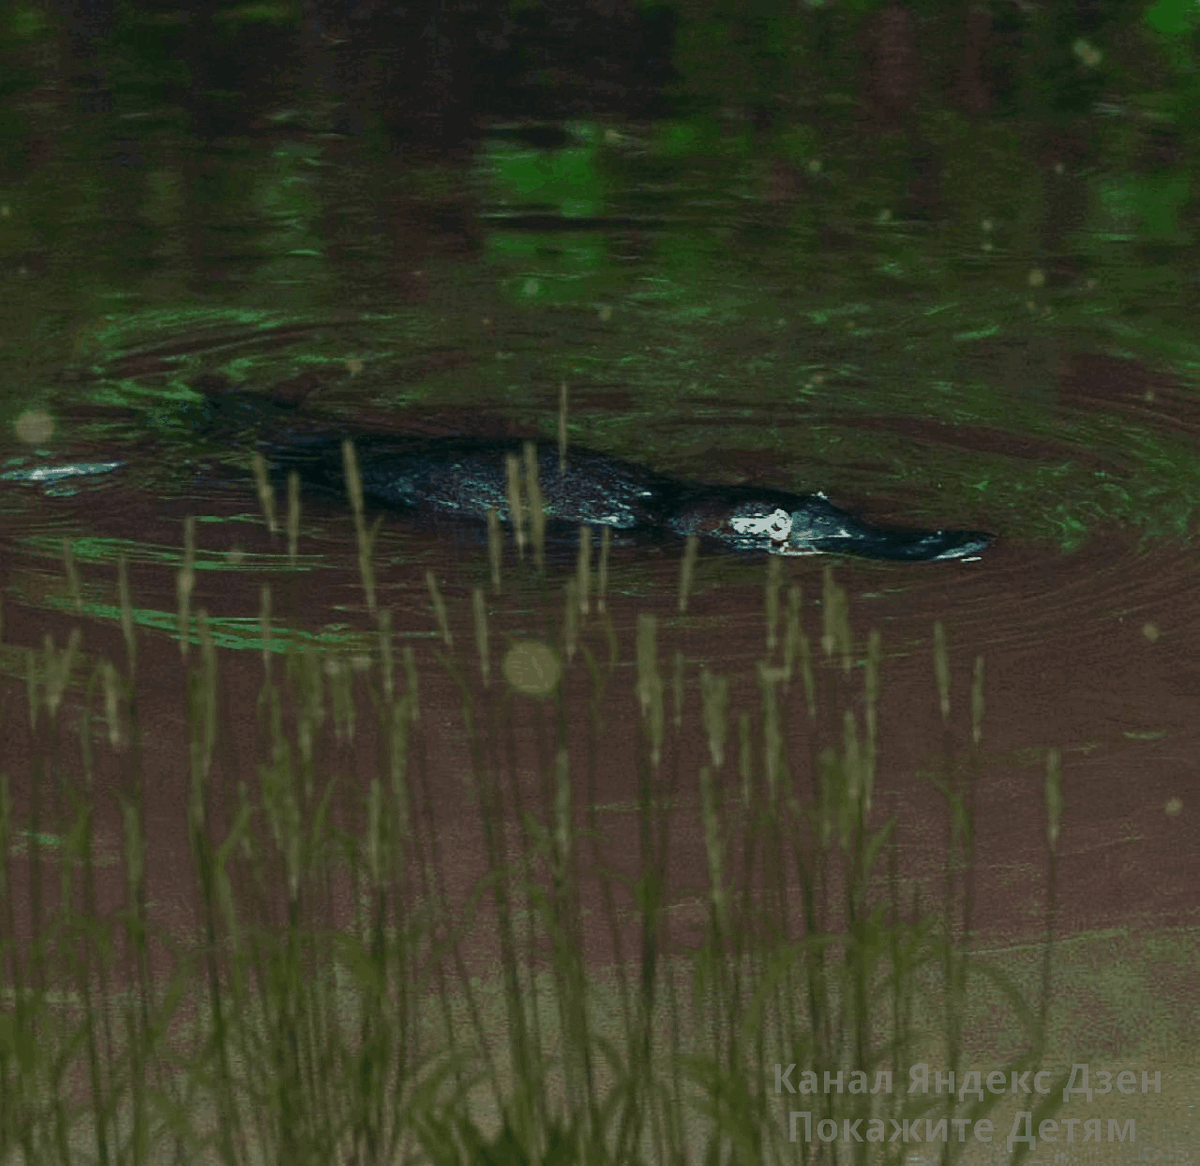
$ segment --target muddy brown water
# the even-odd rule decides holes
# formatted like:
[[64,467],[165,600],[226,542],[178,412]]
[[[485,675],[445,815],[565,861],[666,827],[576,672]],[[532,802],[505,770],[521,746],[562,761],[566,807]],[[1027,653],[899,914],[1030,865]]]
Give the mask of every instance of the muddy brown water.
[[[1040,930],[1046,862],[1042,784],[1048,747],[1062,749],[1066,806],[1060,843],[1059,924],[1066,932],[1117,925],[1170,926],[1196,922],[1197,838],[1190,814],[1200,614],[1190,600],[1197,556],[1190,548],[1144,554],[1108,536],[1071,556],[998,542],[979,562],[896,567],[838,561],[835,578],[849,590],[855,635],[879,628],[885,651],[880,732],[880,807],[905,807],[900,834],[913,859],[939,869],[940,854],[919,855],[919,834],[940,820],[937,797],[923,775],[938,762],[943,738],[932,671],[932,626],[939,617],[946,623],[954,668],[953,742],[965,753],[970,672],[977,654],[986,660],[986,704],[982,769],[978,786],[979,928],[996,939],[1028,939]],[[602,717],[619,730],[606,734],[596,800],[610,806],[636,803],[638,731],[631,671],[636,613],[649,610],[660,618],[660,662],[669,680],[675,648],[685,652],[689,692],[679,753],[669,749],[663,772],[678,767],[681,801],[695,805],[692,774],[706,753],[695,685],[698,666],[744,681],[763,644],[762,588],[765,560],[738,562],[732,582],[710,585],[703,571],[687,617],[675,614],[678,560],[669,550],[617,550],[613,577],[632,569],[647,598],[609,597],[623,662]],[[379,605],[394,608],[397,640],[416,647],[429,781],[457,786],[470,762],[461,748],[459,698],[428,651],[434,626],[423,576],[429,568],[447,588],[451,626],[469,664],[475,662],[468,593],[461,583],[464,556],[474,556],[473,580],[485,582],[485,548],[403,531],[379,541]],[[239,546],[263,568],[202,572],[194,603],[215,616],[256,616],[260,584],[274,582],[276,622],[319,626],[354,621],[367,631],[348,522],[324,528],[318,569],[287,573],[275,547],[247,521],[200,525],[199,552],[211,557]],[[182,920],[195,908],[184,894],[187,776],[183,664],[172,634],[139,629],[139,700],[154,898]],[[44,542],[39,553],[10,545],[6,558],[7,758],[18,822],[27,814],[29,739],[14,648],[65,644],[72,628],[82,627],[85,654],[124,658],[115,621],[56,611],[20,598],[64,592],[62,568]],[[259,651],[219,650],[223,735],[213,772],[214,820],[226,820],[228,791],[254,779],[252,708],[264,674]],[[95,517],[104,537],[178,548],[185,502],[136,510],[128,501]],[[433,827],[441,839],[455,838],[456,869],[467,880],[477,848],[457,794],[432,799]],[[175,609],[174,579],[169,567],[146,562],[132,568],[136,608],[169,613]],[[783,581],[804,587],[808,633],[816,635],[823,558],[787,561]],[[793,686],[787,716],[791,751],[802,771],[808,749],[801,693]],[[697,892],[683,873],[704,870],[698,835],[689,829],[677,850],[680,895]],[[102,759],[94,798],[100,836],[115,836],[114,799]],[[364,709],[352,759],[364,786],[375,767],[369,712]],[[87,592],[115,588],[111,566],[82,567]],[[576,707],[581,764],[587,708],[572,676],[567,704]],[[609,842],[619,847],[631,832],[618,828]],[[524,698],[514,698],[518,734]],[[739,682],[742,706],[753,690]],[[532,608],[525,632],[538,631]]]
[[[1200,833],[1195,816],[1200,608],[1193,602],[1199,553],[1188,545],[1140,550],[1130,537],[1107,533],[1074,554],[1000,539],[978,562],[897,566],[838,560],[835,579],[848,590],[856,641],[878,627],[884,646],[875,824],[897,813],[900,874],[922,886],[927,907],[937,910],[946,850],[945,802],[934,787],[948,741],[965,766],[972,662],[982,654],[986,670],[986,719],[973,795],[977,829],[972,943],[988,951],[1016,950],[1046,938],[1048,860],[1044,800],[1047,749],[1061,749],[1064,799],[1052,928],[1055,940],[1140,941],[1200,924]],[[34,737],[26,714],[23,649],[62,644],[79,627],[86,658],[124,659],[115,603],[114,548],[131,549],[131,588],[138,613],[138,707],[151,917],[172,938],[191,945],[204,927],[185,815],[190,781],[185,668],[170,620],[177,607],[174,575],[185,516],[199,512],[197,552],[203,563],[192,606],[255,625],[261,584],[271,583],[276,627],[355,630],[342,643],[367,643],[369,630],[349,516],[331,499],[306,499],[301,569],[288,570],[281,541],[267,536],[248,480],[198,479],[190,496],[154,501],[118,475],[63,499],[30,492],[7,526],[3,558],[5,770],[11,781],[15,823],[29,822]],[[670,951],[692,950],[707,924],[707,868],[695,773],[709,760],[696,679],[702,666],[733,681],[730,739],[721,783],[730,802],[738,797],[736,714],[757,704],[752,665],[763,652],[765,560],[702,559],[687,615],[676,613],[678,556],[671,547],[616,549],[608,606],[622,661],[600,706],[601,730],[590,733],[586,670],[568,670],[565,701],[578,826],[594,804],[604,864],[630,877],[641,867],[636,809],[644,754],[632,664],[639,613],[657,615],[669,737],[657,782],[671,785],[665,933]],[[477,677],[468,588],[487,583],[485,546],[387,518],[376,547],[379,606],[393,610],[396,645],[412,645],[420,674],[420,724],[414,727],[412,773],[423,839],[438,846],[448,900],[459,905],[486,867],[483,827],[469,780],[473,761],[462,728],[460,691],[435,659],[440,646],[424,577],[430,569],[444,587],[455,645]],[[261,759],[257,705],[264,665],[252,637],[219,650],[219,735],[208,788],[212,833],[221,839],[232,820],[240,781],[254,789]],[[498,717],[502,750],[491,759],[520,792],[525,808],[546,817],[554,725],[542,702],[510,691]],[[130,756],[99,745],[92,795],[98,855],[96,902],[101,915],[119,911],[125,896],[118,792],[128,788]],[[372,774],[385,779],[364,680],[358,679],[359,718],[353,742],[323,746],[322,762],[340,775],[337,820],[361,830],[363,797]],[[539,596],[528,575],[513,574],[509,547],[505,593],[493,601],[493,693],[504,690],[498,667],[506,641],[540,635]],[[594,878],[598,854],[585,845],[582,856],[585,946],[588,962],[602,970],[616,957]],[[783,697],[792,775],[802,796],[812,788],[808,765],[812,734],[798,683]],[[816,647],[824,558],[785,560],[782,582],[803,587],[805,626]],[[1175,1015],[1180,1048],[1196,1048],[1193,998],[1163,962],[1160,1007]],[[933,624],[943,620],[951,649],[953,706],[949,738],[941,722],[933,673]],[[350,924],[355,895],[344,869],[309,900],[318,918],[338,928]],[[62,535],[74,538],[86,605],[83,615],[70,610],[59,549]],[[17,933],[27,940],[31,925],[27,851],[12,856]],[[485,926],[462,944],[469,969],[485,976],[498,965],[495,935]],[[43,788],[41,834],[64,835],[71,813],[55,791]],[[686,661],[687,696],[679,732],[673,731],[671,680],[676,649]],[[78,781],[78,740],[63,731],[54,758]],[[43,894],[52,912],[58,873],[52,845],[43,848]],[[502,833],[513,847],[521,837],[510,786]],[[638,945],[626,895],[621,938],[626,960]],[[79,687],[64,704],[63,728],[78,722]],[[1128,1047],[1128,1032],[1096,1045],[1118,1056]],[[569,568],[561,557],[552,567],[554,602]],[[859,680],[838,695],[862,713]],[[603,644],[594,615],[584,638],[598,652]],[[265,916],[283,922],[283,898],[277,893]],[[168,967],[166,947],[154,944],[154,969]],[[105,550],[89,562],[84,532]],[[1161,969],[1151,961],[1142,970],[1156,984]]]

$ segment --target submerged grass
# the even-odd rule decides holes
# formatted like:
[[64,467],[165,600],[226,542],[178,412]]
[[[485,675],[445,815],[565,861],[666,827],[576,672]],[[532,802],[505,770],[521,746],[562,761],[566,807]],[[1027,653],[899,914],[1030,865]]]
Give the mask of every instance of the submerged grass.
[[[987,1116],[999,1098],[909,1093],[908,1067],[938,1029],[943,1068],[962,1073],[965,1002],[983,967],[972,955],[973,799],[983,724],[983,664],[977,659],[965,748],[952,731],[947,643],[938,624],[933,665],[945,732],[939,781],[947,809],[942,911],[930,915],[899,875],[894,818],[868,829],[879,766],[880,636],[853,641],[846,595],[826,569],[818,629],[806,630],[800,587],[783,588],[779,558],[768,561],[757,708],[731,709],[731,678],[687,669],[679,651],[666,658],[656,615],[638,615],[633,673],[637,708],[637,869],[631,879],[605,853],[606,820],[596,794],[615,731],[604,702],[629,674],[607,604],[608,538],[593,570],[590,534],[583,532],[577,569],[557,599],[540,571],[544,635],[511,644],[497,666],[489,623],[502,603],[498,525],[492,515],[492,595],[473,590],[467,647],[432,575],[427,578],[441,667],[457,687],[470,770],[463,776],[429,764],[437,730],[422,719],[419,670],[411,647],[396,656],[390,612],[378,606],[362,493],[350,488],[372,649],[367,655],[311,643],[274,653],[270,588],[262,588],[258,782],[239,781],[235,807],[220,820],[212,812],[212,773],[225,736],[212,622],[193,606],[194,534],[189,522],[178,580],[179,636],[187,670],[188,840],[201,932],[186,944],[151,920],[139,690],[157,679],[141,675],[126,564],[117,573],[125,661],[99,660],[87,669],[76,757],[67,755],[64,697],[79,660],[80,641],[27,654],[29,822],[14,819],[9,773],[0,774],[0,1162],[7,1163],[494,1163],[901,1163],[909,1149],[896,1124]],[[685,953],[672,940],[668,873],[681,811],[694,810],[708,866],[699,940]],[[98,904],[94,791],[97,739],[119,759],[123,903],[105,912]],[[460,903],[451,892],[461,858],[432,826],[434,804],[450,798],[475,814],[486,871]],[[1044,1051],[1051,948],[1047,943],[1040,1007],[1032,1011],[996,968],[985,971],[1024,1028],[1024,1046],[1006,1069],[1036,1067]],[[509,465],[518,545],[543,565],[534,463]],[[520,779],[513,708],[536,710],[538,800]],[[379,746],[373,770],[346,774],[327,760],[369,722]],[[706,736],[706,762],[687,774],[676,760],[693,692]],[[613,958],[606,966],[586,958],[585,917],[602,921]],[[45,796],[73,806],[72,826],[58,837],[44,833]],[[1050,757],[1050,912],[1059,807],[1057,757]],[[333,884],[349,879],[354,903],[350,925],[332,925]],[[695,543],[683,558],[677,608],[686,614]],[[291,488],[286,529],[295,555],[299,501]],[[965,1148],[950,1129],[940,1160],[959,1161]],[[28,918],[15,908],[18,867],[28,885]],[[797,717],[807,722],[802,756],[789,747]],[[259,490],[271,530],[278,526],[264,474]],[[582,706],[566,694],[581,673],[590,693]],[[891,1072],[892,1090],[875,1091],[879,1072]],[[846,1091],[823,1086],[845,1073]]]

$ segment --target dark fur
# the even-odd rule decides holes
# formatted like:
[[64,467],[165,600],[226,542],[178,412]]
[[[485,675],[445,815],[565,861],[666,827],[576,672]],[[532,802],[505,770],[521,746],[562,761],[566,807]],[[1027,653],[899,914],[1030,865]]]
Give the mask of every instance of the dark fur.
[[[539,482],[551,535],[571,533],[581,524],[649,535],[698,535],[709,543],[731,551],[791,554],[838,553],[890,560],[939,560],[972,556],[990,544],[994,536],[980,531],[914,531],[869,527],[819,494],[797,494],[769,489],[686,484],[604,454],[580,448],[569,448],[565,475],[560,473],[558,451],[553,443],[537,443]],[[522,453],[522,442],[471,438],[409,438],[366,433],[354,441],[365,497],[387,507],[444,518],[483,519],[491,506],[504,522],[509,519],[504,456]],[[343,487],[341,440],[320,434],[276,439],[267,449],[278,469],[297,469],[304,480],[341,491]]]

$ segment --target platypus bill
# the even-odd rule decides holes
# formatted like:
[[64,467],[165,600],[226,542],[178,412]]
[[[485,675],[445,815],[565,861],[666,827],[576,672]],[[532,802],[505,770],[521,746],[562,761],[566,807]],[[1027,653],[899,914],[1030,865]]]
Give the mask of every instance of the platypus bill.
[[[800,494],[768,489],[683,483],[614,457],[578,447],[568,449],[565,473],[560,473],[558,449],[553,443],[539,442],[537,448],[539,481],[550,536],[573,534],[579,525],[608,526],[626,533],[697,535],[708,544],[731,551],[799,555],[834,553],[884,560],[939,561],[975,556],[992,542],[995,536],[982,531],[916,530],[871,527],[830,502],[822,493]],[[388,507],[449,518],[483,519],[492,507],[503,521],[509,521],[505,456],[522,453],[522,442],[465,438],[419,439],[366,433],[354,441],[365,497]],[[297,469],[304,481],[343,490],[341,441],[331,436],[291,437],[267,444],[267,453],[278,469]]]

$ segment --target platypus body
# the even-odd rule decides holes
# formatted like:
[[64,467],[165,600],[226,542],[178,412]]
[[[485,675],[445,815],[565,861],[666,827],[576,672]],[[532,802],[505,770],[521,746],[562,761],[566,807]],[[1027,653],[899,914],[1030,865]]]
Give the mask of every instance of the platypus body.
[[[696,535],[709,545],[732,552],[795,555],[837,553],[884,560],[937,561],[970,557],[990,545],[994,536],[978,531],[884,529],[864,524],[820,494],[799,494],[750,486],[720,486],[683,483],[637,465],[588,449],[569,447],[563,473],[556,444],[536,442],[539,482],[550,536],[574,534],[579,526],[606,527],[636,536]],[[522,455],[523,442],[465,437],[409,438],[372,433],[354,439],[364,496],[379,505],[440,518],[482,520],[493,507],[502,521],[509,522],[506,455]],[[296,469],[304,481],[344,491],[341,438],[324,435],[294,436],[266,443],[265,452],[278,470]]]

